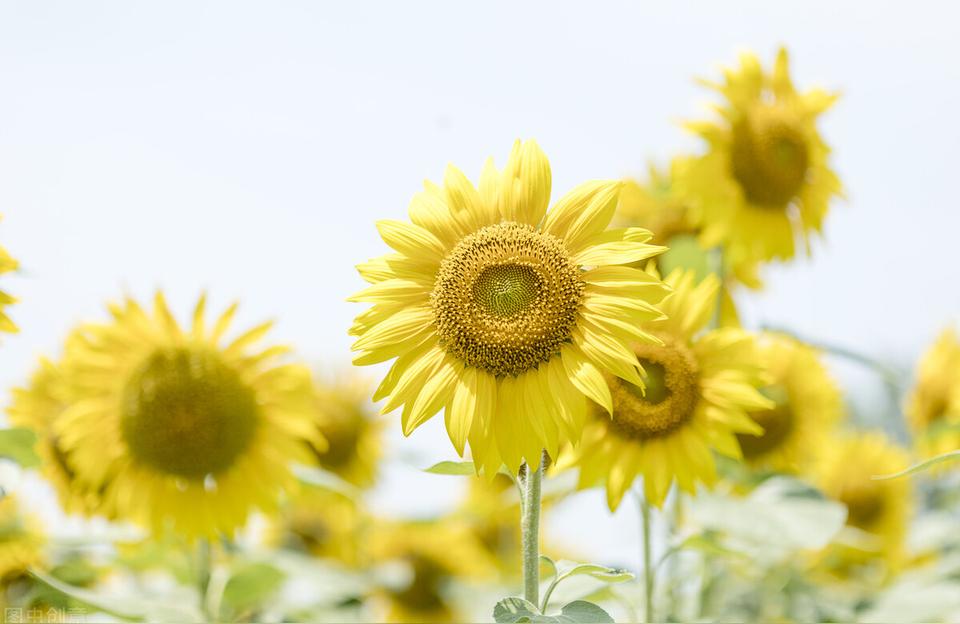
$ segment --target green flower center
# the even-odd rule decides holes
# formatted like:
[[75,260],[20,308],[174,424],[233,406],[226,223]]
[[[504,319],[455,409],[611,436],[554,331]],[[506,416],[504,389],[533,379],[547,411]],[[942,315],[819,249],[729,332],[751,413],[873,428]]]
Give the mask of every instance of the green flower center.
[[129,379],[123,391],[121,423],[123,437],[133,456],[140,462],[167,474],[193,479],[202,479],[208,475],[216,475],[230,468],[251,443],[260,420],[260,410],[253,390],[213,351],[189,348],[160,349],[149,356]]
[[787,206],[799,193],[806,178],[809,165],[809,150],[805,136],[796,119],[783,107],[769,105],[756,108],[733,125],[733,139],[731,151],[732,173],[742,189],[747,200],[752,204],[779,209]]
[[534,303],[541,294],[543,284],[541,278],[532,267],[524,265],[508,264],[488,267],[481,271],[473,285],[473,298],[475,303],[491,315],[502,317],[510,317],[521,313]]

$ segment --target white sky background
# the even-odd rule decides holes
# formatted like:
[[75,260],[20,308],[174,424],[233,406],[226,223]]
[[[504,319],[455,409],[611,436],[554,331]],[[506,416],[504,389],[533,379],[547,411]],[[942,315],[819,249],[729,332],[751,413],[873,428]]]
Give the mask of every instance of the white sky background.
[[[121,2],[3,2],[0,14],[0,241],[24,264],[21,275],[3,279],[3,287],[23,299],[12,311],[23,332],[0,345],[0,388],[23,381],[38,354],[55,352],[67,328],[80,319],[102,317],[103,302],[129,291],[143,298],[162,286],[182,315],[204,288],[219,305],[241,299],[243,323],[278,317],[276,338],[295,343],[304,357],[328,370],[349,363],[347,327],[361,307],[343,300],[362,285],[352,265],[386,251],[373,226],[378,218],[405,218],[408,202],[425,178],[439,180],[448,161],[475,177],[488,154],[502,164],[515,137],[537,138],[553,163],[555,197],[585,179],[642,173],[648,160],[699,147],[674,122],[702,114],[710,95],[692,83],[694,75],[713,76],[743,48],[754,48],[769,63],[781,41],[790,47],[796,83],[843,90],[843,98],[821,124],[851,201],[835,205],[813,260],[767,271],[769,290],[744,302],[745,317],[755,323],[770,322],[909,366],[923,346],[959,311],[957,156],[960,139],[960,44],[950,3],[808,2],[479,3]],[[573,498],[553,519],[554,535],[599,558],[634,564],[637,540],[633,509],[609,517],[597,492]],[[425,513],[452,505],[461,482],[419,473],[397,457],[375,497],[382,507],[396,513]],[[405,441],[395,432],[393,452],[422,467],[454,455],[438,417]],[[840,368],[845,382],[872,383],[870,376]]]

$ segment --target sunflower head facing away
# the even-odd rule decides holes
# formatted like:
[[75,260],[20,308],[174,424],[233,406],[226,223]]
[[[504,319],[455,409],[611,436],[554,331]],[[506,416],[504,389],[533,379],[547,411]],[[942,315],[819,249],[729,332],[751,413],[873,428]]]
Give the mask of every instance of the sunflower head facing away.
[[355,364],[365,365],[397,358],[373,398],[385,398],[384,414],[402,406],[402,428],[406,435],[444,408],[449,437],[460,455],[468,442],[477,467],[492,476],[503,462],[515,473],[524,461],[537,466],[543,448],[554,458],[561,443],[578,440],[587,412],[586,396],[610,410],[613,404],[603,376],[609,374],[643,385],[630,342],[648,343],[656,341],[638,325],[662,317],[655,305],[668,292],[659,279],[628,265],[655,256],[663,248],[647,244],[652,234],[641,228],[607,229],[617,206],[621,184],[617,181],[596,181],[581,185],[559,200],[548,213],[552,175],[546,158],[534,142],[516,143],[504,169],[498,172],[489,160],[476,187],[456,168],[449,166],[442,187],[429,183],[410,203],[410,222],[382,221],[377,224],[382,238],[395,252],[359,266],[360,273],[371,285],[350,299],[374,304],[357,317],[350,333],[357,336]]
[[795,239],[798,235],[806,243],[810,232],[820,232],[831,199],[843,193],[839,180],[828,164],[829,149],[817,130],[817,118],[835,102],[837,96],[818,89],[800,93],[795,89],[789,74],[786,50],[780,49],[772,72],[765,71],[754,54],[743,54],[739,68],[725,70],[723,83],[703,82],[726,98],[717,121],[688,122],[687,127],[704,139],[708,147],[706,154],[687,161],[681,176],[683,190],[693,203],[706,238],[714,243],[723,243],[734,262],[792,258],[795,252]]
[[372,487],[376,479],[378,463],[382,455],[381,440],[384,422],[377,415],[369,398],[370,394],[367,384],[356,378],[344,378],[328,383],[317,383],[318,420],[317,425],[324,441],[319,447],[310,445],[319,466],[337,475],[346,481],[360,488]]
[[838,386],[824,366],[816,350],[790,337],[781,334],[769,333],[761,336],[759,354],[769,382],[760,391],[774,404],[770,408],[753,412],[749,415],[764,429],[761,435],[738,434],[738,439],[745,461],[753,467],[788,472],[797,472],[808,465],[815,452],[825,444],[842,417],[843,406]]
[[43,549],[44,539],[34,519],[24,513],[15,497],[8,494],[0,494],[0,600],[8,582],[27,573],[30,568],[43,562]]
[[836,572],[843,573],[851,572],[854,567],[872,563],[883,563],[889,567],[895,567],[902,562],[904,541],[912,506],[912,488],[910,479],[874,480],[873,476],[889,475],[905,469],[909,464],[909,455],[878,432],[859,432],[832,438],[823,448],[814,466],[815,483],[825,495],[846,505],[848,510],[847,523],[849,538],[827,550],[825,563]]
[[960,448],[960,342],[954,329],[948,328],[941,332],[937,339],[924,355],[917,366],[916,379],[907,401],[905,412],[916,442],[918,452],[923,458],[955,450]]
[[612,417],[596,409],[580,444],[558,463],[579,466],[580,488],[605,482],[609,508],[615,509],[636,477],[642,474],[645,497],[659,507],[675,479],[684,491],[695,493],[697,481],[710,485],[717,479],[712,450],[737,459],[741,456],[736,434],[759,435],[763,430],[747,415],[747,411],[773,408],[773,404],[757,391],[763,380],[753,336],[737,328],[725,328],[702,333],[716,307],[718,280],[712,275],[696,284],[692,272],[676,270],[665,280],[674,290],[661,306],[668,319],[644,324],[644,329],[657,337],[659,343],[636,343],[633,348],[642,366],[645,388],[608,374],[607,379],[613,401]]
[[[11,319],[6,315],[4,308],[16,302],[16,299],[0,288],[0,332],[16,332],[17,328]],[[16,260],[10,256],[3,246],[0,246],[0,278],[6,273],[14,271],[18,268],[18,264]]]
[[284,346],[256,347],[273,323],[263,323],[230,340],[224,340],[237,306],[232,306],[209,327],[205,319],[205,297],[197,304],[190,327],[181,329],[159,292],[151,314],[131,299],[110,307],[110,322],[85,325],[79,337],[69,343],[62,370],[70,389],[69,404],[55,424],[56,433],[80,483],[103,491],[105,507],[118,516],[148,525],[158,532],[168,528],[187,537],[229,535],[244,524],[253,508],[272,509],[281,491],[295,485],[289,464],[294,459],[309,461],[303,439],[324,444],[314,425],[316,408],[310,374],[305,367],[279,360],[288,351]]
[[64,510],[70,513],[80,513],[86,515],[104,511],[101,505],[100,489],[81,482],[76,478],[76,472],[56,430],[56,423],[69,403],[69,395],[61,365],[43,357],[26,386],[13,389],[10,404],[7,409],[11,424],[30,429],[37,435],[36,450],[41,460],[41,473],[52,485]]

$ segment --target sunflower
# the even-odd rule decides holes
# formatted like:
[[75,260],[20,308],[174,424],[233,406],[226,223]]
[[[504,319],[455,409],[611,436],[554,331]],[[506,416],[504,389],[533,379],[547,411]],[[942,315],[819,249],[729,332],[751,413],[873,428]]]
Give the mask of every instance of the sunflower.
[[924,457],[936,455],[960,448],[960,341],[951,326],[943,331],[918,364],[915,383],[905,406],[907,418],[915,437],[918,452]]
[[63,373],[70,390],[70,403],[55,424],[55,432],[80,482],[104,490],[104,507],[119,517],[149,525],[157,534],[168,528],[188,538],[230,535],[244,524],[253,508],[273,509],[280,493],[296,483],[288,465],[295,459],[308,460],[304,439],[324,444],[314,427],[316,407],[308,368],[277,360],[289,350],[281,345],[258,349],[253,346],[263,338],[273,323],[260,324],[230,341],[223,341],[237,307],[233,304],[210,328],[205,321],[205,296],[197,304],[190,329],[181,329],[160,292],[156,294],[152,315],[131,298],[109,308],[112,318],[109,323],[84,325],[65,353]]
[[277,515],[271,518],[272,522],[268,530],[267,542],[273,545],[304,551],[315,557],[335,561],[349,567],[357,568],[365,563],[365,531],[369,522],[368,515],[359,502],[341,493],[318,487],[304,487],[297,492]]
[[7,411],[11,424],[30,429],[37,435],[36,451],[41,460],[41,473],[52,484],[64,511],[89,515],[101,510],[99,491],[76,480],[76,473],[56,431],[54,424],[68,405],[67,389],[60,365],[47,358],[41,358],[26,387],[13,388],[11,401]]
[[760,361],[768,376],[768,383],[760,392],[774,403],[773,407],[750,413],[751,417],[764,429],[761,436],[741,434],[737,436],[745,460],[754,467],[795,473],[808,464],[815,451],[824,446],[843,415],[843,404],[838,386],[821,361],[819,352],[811,347],[783,334],[768,333],[760,336]]
[[[17,331],[17,327],[8,316],[4,312],[5,307],[16,302],[15,298],[0,289],[0,332],[8,332],[13,333]],[[18,264],[1,245],[0,247],[0,275],[16,270],[18,268]]]
[[467,621],[458,609],[451,593],[453,582],[479,582],[488,581],[495,576],[495,564],[465,524],[449,517],[438,520],[386,522],[376,526],[372,532],[369,544],[372,560],[378,564],[398,564],[403,567],[405,574],[401,582],[383,588],[377,593],[384,622],[448,622]]
[[842,194],[841,182],[828,165],[829,149],[817,130],[816,119],[836,101],[838,95],[815,89],[801,94],[796,91],[790,79],[786,49],[780,49],[772,73],[764,71],[757,57],[748,53],[742,55],[740,68],[725,71],[723,84],[703,82],[726,98],[726,105],[719,107],[721,120],[688,123],[687,127],[708,142],[707,154],[687,160],[680,175],[684,194],[694,202],[705,240],[710,244],[723,243],[732,263],[791,258],[795,253],[795,237],[800,236],[807,247],[810,232],[820,232],[831,198]]
[[6,587],[7,583],[25,574],[29,569],[42,563],[44,538],[34,518],[24,514],[15,496],[3,493],[0,497],[0,590]]
[[773,403],[761,395],[757,388],[763,380],[754,337],[738,328],[722,328],[700,334],[715,309],[719,279],[712,275],[695,284],[693,272],[674,270],[665,281],[674,291],[661,305],[668,319],[646,324],[643,329],[655,335],[662,344],[637,344],[634,349],[644,369],[645,393],[638,385],[607,375],[613,402],[612,418],[595,410],[580,445],[558,463],[579,466],[579,487],[586,488],[605,480],[609,508],[614,511],[638,474],[643,476],[646,499],[660,507],[674,479],[684,491],[695,493],[697,481],[710,485],[717,479],[713,450],[736,459],[742,457],[736,434],[761,434],[763,429],[747,416],[747,411],[772,408]]
[[825,495],[846,505],[848,512],[846,524],[858,538],[854,544],[834,545],[828,549],[824,559],[828,566],[838,572],[849,572],[854,566],[881,561],[894,568],[902,561],[907,524],[911,513],[913,492],[910,479],[874,480],[873,476],[893,474],[909,466],[909,455],[878,432],[859,432],[837,436],[823,446],[814,466],[815,483]]
[[587,412],[586,396],[611,411],[611,396],[604,381],[605,371],[642,386],[636,358],[628,346],[631,340],[654,344],[655,339],[637,327],[640,323],[663,317],[655,305],[667,292],[660,280],[627,265],[653,256],[664,249],[647,243],[652,234],[641,228],[606,229],[615,213],[621,182],[597,181],[578,186],[547,212],[551,189],[550,164],[535,142],[517,142],[502,173],[489,160],[475,188],[457,168],[448,167],[442,188],[431,183],[410,203],[411,222],[379,221],[381,238],[396,251],[357,267],[370,286],[350,299],[374,305],[358,316],[349,333],[356,336],[354,364],[365,365],[397,358],[373,398],[386,398],[383,414],[402,406],[402,425],[405,436],[445,407],[447,432],[460,455],[468,441],[475,463],[491,476],[504,462],[515,474],[524,461],[537,466],[544,448],[555,458],[560,442],[578,440]]
[[377,475],[377,467],[382,455],[381,440],[383,432],[383,420],[379,419],[369,399],[369,389],[365,383],[356,378],[343,378],[330,383],[317,384],[318,419],[317,426],[326,443],[319,446],[310,445],[319,466],[339,476],[346,481],[358,487],[365,488],[373,485]]

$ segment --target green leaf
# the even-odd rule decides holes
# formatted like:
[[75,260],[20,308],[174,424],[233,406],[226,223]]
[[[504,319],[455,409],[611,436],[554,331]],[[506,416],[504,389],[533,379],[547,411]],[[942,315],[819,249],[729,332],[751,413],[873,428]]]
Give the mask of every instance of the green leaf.
[[954,450],[920,462],[902,471],[893,474],[872,476],[872,480],[887,480],[899,478],[927,470],[936,465],[942,463],[960,459],[960,450]]
[[476,474],[474,463],[470,461],[442,461],[424,470],[424,471],[432,474],[456,476],[475,476]]
[[518,597],[507,597],[498,602],[495,606],[493,612],[494,621],[498,624],[514,624],[520,622],[532,622],[534,621],[541,622],[543,617],[536,606],[522,598]]
[[284,573],[275,567],[266,563],[253,563],[243,567],[233,574],[227,583],[223,593],[223,605],[230,608],[236,613],[241,613],[246,610],[263,604],[281,587],[286,577]]
[[25,428],[9,428],[0,430],[0,456],[12,460],[24,468],[34,468],[40,465],[41,461],[35,450],[37,436],[32,430]]
[[606,611],[596,604],[583,600],[577,600],[563,606],[559,616],[553,616],[554,620],[561,624],[611,624],[615,621]]
[[30,570],[31,575],[43,584],[61,594],[97,611],[125,620],[133,620],[157,622],[203,622],[203,614],[191,606],[146,600],[139,596],[121,595],[102,595],[96,592],[70,585],[37,570]]
[[541,565],[546,565],[550,568],[552,576],[556,579],[559,575],[559,571],[556,562],[551,558],[545,555],[540,555],[540,561]]
[[559,577],[564,578],[580,575],[586,575],[596,579],[609,583],[618,583],[633,579],[634,575],[629,571],[621,569],[608,567],[597,564],[585,563],[581,563],[565,560],[561,560],[555,564]]
[[294,464],[293,469],[294,474],[301,482],[311,486],[329,490],[346,496],[354,500],[360,496],[360,492],[357,487],[331,472],[318,467]]
[[688,234],[682,234],[671,237],[667,243],[668,250],[658,257],[658,262],[662,275],[666,276],[673,270],[677,268],[686,269],[693,269],[697,280],[701,280],[711,273],[709,253],[700,246],[696,236]]

